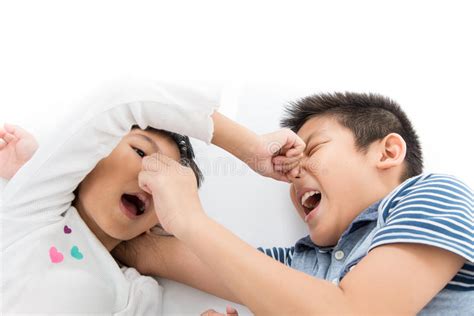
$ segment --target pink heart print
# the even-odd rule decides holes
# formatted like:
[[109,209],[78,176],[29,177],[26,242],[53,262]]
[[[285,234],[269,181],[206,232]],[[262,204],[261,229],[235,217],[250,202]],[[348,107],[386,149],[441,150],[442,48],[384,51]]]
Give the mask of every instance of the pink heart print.
[[62,262],[64,258],[63,254],[62,254],[58,251],[57,251],[56,247],[52,246],[49,251],[50,258],[53,264],[54,263],[58,263]]
[[66,224],[64,227],[64,233],[66,234],[70,234],[72,232],[71,228],[69,228]]

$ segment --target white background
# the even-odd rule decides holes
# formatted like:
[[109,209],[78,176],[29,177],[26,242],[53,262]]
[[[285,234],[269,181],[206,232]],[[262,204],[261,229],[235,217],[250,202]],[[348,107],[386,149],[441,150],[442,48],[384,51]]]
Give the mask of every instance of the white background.
[[[474,21],[467,1],[399,1],[395,2],[369,1],[202,1],[117,1],[15,1],[0,3],[0,124],[7,122],[19,124],[31,130],[41,142],[55,133],[55,122],[68,112],[68,102],[83,95],[104,79],[122,77],[141,77],[161,79],[224,80],[235,88],[223,112],[262,134],[277,128],[283,104],[310,93],[340,91],[375,92],[389,96],[399,102],[412,120],[422,140],[426,170],[458,175],[472,187],[474,183],[474,173],[472,165],[474,131],[472,122],[474,57],[473,39]],[[225,157],[243,173],[232,176],[224,171],[206,168],[207,179],[201,194],[208,213],[255,246],[290,245],[304,233],[304,227],[293,214],[285,185],[257,177],[219,149],[198,144],[198,158],[211,161]],[[172,282],[165,281],[165,313],[170,314],[198,313],[209,307],[218,309],[226,306],[224,302]]]

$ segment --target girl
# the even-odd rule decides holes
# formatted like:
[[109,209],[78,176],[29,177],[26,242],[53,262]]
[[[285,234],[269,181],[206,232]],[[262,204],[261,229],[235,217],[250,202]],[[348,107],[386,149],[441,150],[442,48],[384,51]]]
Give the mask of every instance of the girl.
[[[131,239],[149,230],[159,223],[154,207],[160,203],[152,200],[152,195],[140,188],[138,181],[142,168],[142,158],[153,153],[160,153],[176,161],[185,158],[199,184],[200,174],[192,159],[193,155],[187,138],[163,130],[189,135],[210,143],[213,134],[213,118],[216,125],[227,119],[213,112],[218,102],[199,91],[151,82],[137,83],[114,83],[87,101],[88,107],[73,115],[60,130],[56,137],[40,148],[10,181],[3,191],[0,210],[2,217],[2,259],[3,269],[2,288],[3,296],[2,313],[61,313],[131,315],[159,314],[161,307],[161,289],[155,279],[140,275],[134,268],[120,267],[109,253],[122,241]],[[298,148],[288,152],[287,166],[294,165],[304,145],[290,130],[284,130],[259,139],[259,143],[235,149],[234,153],[256,170],[257,166],[271,167],[258,170],[263,175],[284,179],[284,174],[276,171],[271,162],[276,150]],[[261,154],[271,142],[273,152]],[[13,165],[9,175],[13,175],[18,165]],[[216,137],[219,143],[226,138]],[[282,145],[274,147],[278,139]],[[7,135],[5,142],[11,141]],[[250,158],[259,156],[259,160]]]

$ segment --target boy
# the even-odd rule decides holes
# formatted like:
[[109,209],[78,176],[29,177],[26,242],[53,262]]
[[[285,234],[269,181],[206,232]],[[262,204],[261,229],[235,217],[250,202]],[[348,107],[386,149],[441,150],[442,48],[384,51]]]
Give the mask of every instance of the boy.
[[[185,168],[160,155],[155,155],[144,160],[139,182],[143,189],[153,195],[158,216],[164,228],[177,238],[144,236],[117,249],[114,254],[146,274],[154,274],[188,284],[227,299],[244,304],[256,314],[287,315],[336,314],[446,314],[454,312],[458,315],[472,314],[474,298],[473,197],[471,189],[453,177],[434,174],[422,174],[422,156],[418,138],[408,118],[395,102],[382,96],[351,93],[336,93],[307,97],[291,105],[283,124],[297,133],[307,145],[302,159],[296,168],[284,168],[291,182],[291,198],[299,214],[308,226],[309,234],[290,249],[261,250],[277,260],[273,260],[246,244],[207,216],[202,209],[192,177]],[[216,128],[213,143],[235,149],[239,133],[231,133],[236,127],[230,122],[219,123],[219,113],[214,113]],[[175,198],[183,194],[195,197],[187,200]],[[173,177],[174,183],[165,187],[160,183],[168,183]]]

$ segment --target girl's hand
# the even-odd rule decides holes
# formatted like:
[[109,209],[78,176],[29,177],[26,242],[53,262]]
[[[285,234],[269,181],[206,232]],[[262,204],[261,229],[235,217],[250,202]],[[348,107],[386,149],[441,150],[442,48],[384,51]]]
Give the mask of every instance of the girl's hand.
[[163,228],[169,233],[175,235],[189,223],[191,223],[195,220],[197,215],[203,215],[204,213],[199,199],[196,178],[191,168],[183,166],[174,160],[162,154],[157,153],[146,157],[142,161],[142,170],[139,174],[139,186],[145,191],[152,195],[155,209],[157,215]]
[[34,154],[38,147],[38,143],[32,135],[18,126],[8,124],[4,124],[4,128],[0,127],[0,177],[7,179],[11,179],[16,173]]
[[252,151],[252,157],[246,162],[252,169],[263,176],[270,177],[277,180],[289,182],[288,174],[297,175],[299,164],[303,156],[306,145],[299,136],[289,129],[285,128],[272,133],[266,134],[258,137],[258,141]]

